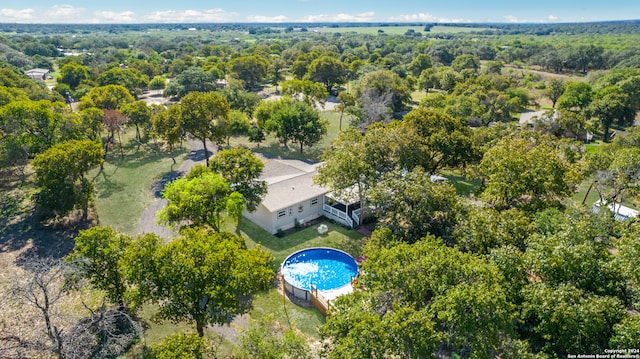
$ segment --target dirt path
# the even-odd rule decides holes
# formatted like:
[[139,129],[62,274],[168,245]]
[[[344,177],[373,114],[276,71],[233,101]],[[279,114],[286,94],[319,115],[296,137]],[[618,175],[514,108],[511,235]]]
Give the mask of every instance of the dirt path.
[[[187,142],[191,150],[185,161],[174,171],[167,174],[160,180],[155,182],[150,189],[154,194],[154,199],[151,205],[144,210],[139,221],[139,233],[153,233],[167,240],[174,238],[178,235],[174,230],[166,226],[158,224],[156,220],[156,215],[168,202],[162,198],[161,193],[167,183],[186,174],[191,168],[197,164],[205,164],[205,159],[204,150],[201,142],[196,140],[189,139]],[[217,147],[208,141],[207,146],[210,156],[217,151]]]

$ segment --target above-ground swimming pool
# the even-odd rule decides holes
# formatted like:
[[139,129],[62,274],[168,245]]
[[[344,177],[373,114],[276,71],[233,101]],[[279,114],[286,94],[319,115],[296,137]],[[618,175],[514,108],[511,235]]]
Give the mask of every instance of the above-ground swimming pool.
[[312,289],[316,289],[320,291],[330,291],[350,285],[352,279],[358,275],[358,266],[354,258],[342,251],[330,248],[309,248],[294,253],[285,259],[281,267],[281,271],[284,281],[285,289],[291,294],[301,299],[310,300],[309,293]]

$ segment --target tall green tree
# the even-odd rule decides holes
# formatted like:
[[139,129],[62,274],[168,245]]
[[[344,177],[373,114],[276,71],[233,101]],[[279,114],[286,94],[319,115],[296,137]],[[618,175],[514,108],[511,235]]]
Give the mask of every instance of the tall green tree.
[[324,84],[327,92],[330,93],[334,85],[344,82],[346,79],[347,71],[347,67],[345,64],[334,57],[330,56],[321,56],[310,63],[308,67],[308,75],[311,80]]
[[136,138],[139,142],[141,140],[140,127],[147,128],[149,127],[151,120],[151,109],[147,106],[146,102],[141,100],[123,105],[121,110],[122,114],[128,118],[128,123],[134,124],[136,128]]
[[169,183],[162,192],[164,198],[168,200],[169,204],[158,213],[158,217],[162,222],[174,223],[180,226],[208,226],[216,232],[220,232],[224,212],[232,208],[236,201],[230,202],[230,197],[233,193],[228,182],[221,175],[208,171],[196,175],[188,176]]
[[433,236],[428,236],[414,244],[394,243],[382,248],[367,246],[364,252],[367,258],[362,267],[363,271],[358,280],[367,290],[337,301],[335,310],[320,330],[329,357],[385,357],[391,355],[415,358],[432,357],[437,347],[468,357],[487,358],[501,354],[505,339],[513,336],[513,308],[506,298],[497,268],[475,255],[462,253],[445,245]]
[[205,152],[206,165],[209,166],[209,153],[207,147],[207,139],[219,144],[223,141],[226,131],[226,126],[228,125],[230,108],[228,103],[224,96],[215,92],[204,93],[200,92],[191,92],[183,97],[180,103],[180,108],[181,124],[184,132],[201,141]]
[[101,145],[89,140],[70,140],[55,145],[35,157],[32,163],[36,173],[36,184],[39,189],[36,199],[37,205],[57,217],[65,216],[75,208],[82,209],[82,218],[87,219],[89,204],[94,192],[94,184],[84,176],[89,170],[103,162],[103,153]]
[[606,143],[610,140],[609,135],[609,131],[612,125],[627,126],[632,125],[635,119],[636,110],[633,106],[629,95],[625,93],[621,88],[613,87],[607,87],[596,92],[593,100],[589,105],[587,109],[591,116],[599,119],[601,125],[603,130],[603,139]]
[[431,182],[430,176],[419,167],[411,171],[396,171],[382,177],[381,181],[371,190],[369,203],[374,208],[380,225],[390,229],[395,236],[411,244],[429,233],[450,241],[461,209],[461,204],[455,193],[455,188],[449,184]]
[[7,145],[13,145],[20,149],[24,156],[31,157],[49,148],[53,145],[61,141],[66,136],[65,131],[65,105],[59,102],[53,103],[46,100],[35,101],[27,100],[15,101],[9,103],[0,109],[0,135],[3,141],[7,141]]
[[305,102],[299,101],[293,101],[284,106],[279,107],[270,117],[265,124],[265,129],[270,132],[273,132],[280,141],[286,148],[288,141],[296,141],[299,145],[300,153],[303,153],[304,146],[311,146],[317,143],[326,135],[328,125],[326,120],[321,119],[318,112],[310,105]]
[[66,84],[74,91],[82,81],[90,79],[90,68],[77,63],[78,62],[70,62],[60,67],[60,74],[56,81]]
[[269,64],[264,58],[256,55],[251,55],[249,56],[242,56],[234,58],[229,61],[230,68],[237,78],[244,81],[246,88],[253,88],[266,77]]
[[161,343],[151,345],[149,348],[149,353],[144,357],[147,359],[185,359],[190,358],[197,359],[201,359],[206,355],[214,355],[214,349],[208,339],[199,336],[195,333],[190,333],[178,332],[166,336]]
[[517,207],[534,209],[560,205],[562,198],[572,194],[582,177],[580,167],[572,163],[571,149],[562,149],[558,142],[549,137],[541,136],[537,138],[511,137],[503,139],[485,153],[479,165],[480,172],[485,182],[485,188],[482,194],[482,198],[498,209]]
[[433,65],[431,56],[427,54],[418,54],[407,66],[412,75],[416,77],[420,76],[424,70],[432,68]]
[[443,167],[451,167],[462,166],[474,162],[477,157],[472,145],[470,128],[461,119],[455,118],[442,111],[418,107],[405,115],[402,124],[406,133],[416,131],[417,141],[415,145],[420,147],[422,154],[421,158],[416,159],[416,164],[421,165],[428,174],[434,174]]
[[258,180],[263,170],[264,166],[263,162],[248,149],[244,148],[236,148],[238,149],[223,150],[215,154],[211,161],[210,166],[213,171],[219,174],[229,182],[232,190],[240,193],[243,197],[245,201],[247,210],[251,212],[255,211],[260,203],[263,197],[267,192],[267,185],[265,181]]
[[164,140],[169,149],[174,165],[176,162],[174,155],[174,148],[185,139],[186,134],[181,122],[181,107],[176,104],[169,106],[167,109],[156,114],[152,118],[152,125],[156,134],[163,140]]
[[564,110],[581,111],[587,108],[593,99],[593,92],[591,87],[589,84],[582,82],[566,82],[563,94],[557,98],[557,108],[560,110]]
[[207,92],[214,91],[216,88],[214,76],[210,73],[205,71],[199,67],[190,67],[182,72],[173,79],[164,90],[164,95],[167,96],[179,99],[191,92]]
[[523,314],[527,326],[531,326],[533,330],[532,341],[539,341],[543,346],[543,351],[551,355],[562,357],[572,353],[585,352],[596,353],[603,352],[608,346],[609,339],[615,323],[619,322],[624,316],[625,309],[622,302],[616,298],[607,296],[583,296],[581,291],[569,285],[563,284],[555,288],[543,283],[533,283],[524,289],[525,302],[523,306]]
[[228,81],[227,86],[220,91],[226,98],[232,110],[238,110],[249,116],[252,115],[258,105],[260,104],[261,100],[260,96],[256,93],[245,90],[241,81],[232,79]]
[[384,105],[390,108],[394,112],[402,111],[411,98],[411,92],[409,87],[405,81],[392,71],[388,70],[379,70],[365,74],[359,82],[353,87],[354,94],[358,99],[359,102],[362,106],[366,100],[379,99],[374,102],[379,102],[388,96],[390,103]]
[[148,76],[147,76],[135,68],[125,68],[115,67],[101,74],[96,80],[99,86],[114,85],[121,85],[127,88],[131,94],[133,94],[137,96],[142,94],[142,90],[148,86],[149,80]]
[[457,71],[460,72],[465,69],[470,69],[477,72],[480,68],[480,60],[478,57],[471,54],[463,54],[456,57],[451,64],[452,68]]
[[81,98],[79,106],[81,110],[90,107],[96,107],[100,109],[119,110],[123,105],[136,101],[127,88],[121,85],[107,85],[93,88],[86,95]]
[[83,271],[83,275],[87,277],[94,288],[104,291],[109,299],[118,304],[120,310],[124,310],[126,306],[125,299],[128,289],[122,259],[132,241],[132,238],[109,227],[95,227],[81,231],[75,239],[74,251],[67,257],[67,261],[71,261]]
[[325,87],[323,87],[321,83],[308,80],[300,80],[292,79],[294,80],[289,80],[283,83],[282,90],[283,94],[288,95],[294,98],[301,96],[302,100],[314,106],[317,102],[323,106],[329,94]]
[[273,256],[259,248],[246,249],[243,239],[228,233],[209,233],[203,230],[191,229],[184,232],[185,235],[159,247],[153,259],[155,263],[150,272],[144,274],[157,285],[150,293],[149,299],[159,305],[158,317],[178,322],[186,320],[195,323],[197,332],[201,338],[204,334],[204,330],[207,325],[229,323],[235,315],[243,313],[250,308],[249,296],[268,287],[273,279],[274,273],[270,266]]
[[243,333],[240,339],[240,344],[243,354],[251,358],[273,359],[286,358],[311,359],[314,356],[304,336],[297,332],[295,326],[288,329],[276,321],[274,315],[267,315],[259,319],[250,321],[249,326]]
[[558,100],[565,90],[565,85],[563,81],[559,79],[554,78],[547,82],[546,87],[544,91],[544,95],[552,101],[552,107],[555,108]]

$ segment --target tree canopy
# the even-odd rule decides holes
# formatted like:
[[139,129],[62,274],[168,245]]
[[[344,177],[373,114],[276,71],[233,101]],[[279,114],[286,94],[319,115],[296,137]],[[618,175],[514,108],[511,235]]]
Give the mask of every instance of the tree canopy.
[[162,193],[163,197],[169,201],[168,205],[158,213],[158,217],[161,221],[175,224],[179,227],[186,226],[207,226],[217,232],[221,232],[221,225],[225,211],[230,211],[234,206],[235,197],[231,197],[233,193],[228,181],[219,174],[208,171],[199,171],[197,166],[192,171],[190,176],[173,181],[166,186]]
[[184,236],[159,246],[151,258],[153,264],[145,267],[143,274],[154,286],[148,293],[148,299],[160,305],[159,317],[175,321],[187,320],[195,323],[198,334],[202,338],[206,324],[227,324],[235,315],[243,313],[251,306],[248,296],[265,289],[271,283],[274,273],[270,266],[272,255],[258,248],[250,249],[245,248],[243,239],[227,233],[211,233],[196,229],[191,229],[184,232]]
[[38,205],[56,217],[63,217],[76,208],[82,210],[83,219],[88,216],[89,204],[95,189],[93,183],[85,177],[86,172],[103,162],[103,153],[101,145],[89,140],[70,140],[55,145],[35,157],[32,163],[36,173],[37,178],[36,182],[39,189],[36,201]]
[[210,165],[212,171],[219,174],[228,181],[232,190],[241,194],[244,199],[246,208],[250,212],[255,211],[260,203],[263,197],[267,192],[267,186],[266,182],[259,180],[264,166],[263,162],[249,150],[245,148],[239,148],[220,151],[213,156]]

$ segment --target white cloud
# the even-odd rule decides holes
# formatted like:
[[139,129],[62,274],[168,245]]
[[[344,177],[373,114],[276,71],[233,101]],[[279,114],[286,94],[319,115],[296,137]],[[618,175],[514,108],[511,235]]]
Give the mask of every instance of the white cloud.
[[249,22],[268,23],[272,23],[285,22],[287,21],[287,17],[283,15],[275,16],[270,16],[272,17],[266,16],[257,15],[255,16],[248,16],[247,19]]
[[352,14],[344,14],[344,13],[328,15],[327,14],[313,15],[306,16],[296,21],[303,22],[369,22],[374,20],[374,12],[373,11],[363,13],[351,15]]
[[55,21],[62,21],[75,18],[84,13],[85,9],[72,6],[73,5],[55,5],[46,12],[48,20]]
[[471,22],[470,20],[460,19],[439,18],[431,14],[427,13],[419,13],[417,14],[409,14],[389,17],[388,21],[401,22],[441,22],[452,23]]
[[437,22],[439,19],[433,15],[428,13],[420,13],[418,14],[414,14],[395,16],[389,18],[390,21],[400,21],[407,22],[420,21],[433,22]]
[[558,21],[559,19],[558,17],[553,15],[549,15],[546,20],[546,21],[553,22]]
[[520,22],[519,18],[515,16],[509,15],[505,16],[503,16],[503,19],[507,21],[507,22],[514,23]]
[[20,9],[14,9],[2,8],[0,11],[0,20],[8,22],[31,22],[37,20],[35,16],[35,10],[30,8]]
[[222,8],[215,8],[202,11],[198,10],[177,10],[159,11],[153,12],[145,16],[144,19],[146,21],[164,23],[190,23],[197,22],[221,22],[232,21],[233,15],[225,12]]
[[133,11],[114,12],[112,11],[98,11],[94,13],[95,19],[91,20],[94,22],[103,23],[103,22],[108,23],[129,23],[136,22],[137,20]]

